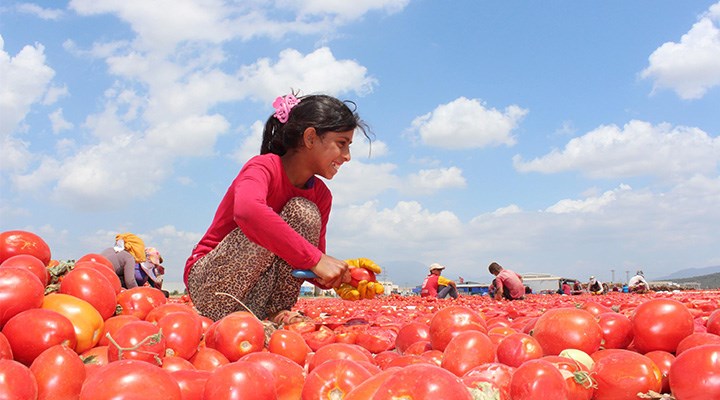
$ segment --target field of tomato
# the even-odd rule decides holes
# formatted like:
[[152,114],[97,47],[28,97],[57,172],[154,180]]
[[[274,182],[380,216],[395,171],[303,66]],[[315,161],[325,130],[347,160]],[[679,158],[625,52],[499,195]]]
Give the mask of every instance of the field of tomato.
[[599,399],[720,399],[720,293],[713,291],[658,292],[640,295],[619,293],[596,296],[529,295],[522,301],[496,301],[482,295],[443,300],[391,295],[356,301],[333,298],[301,298],[295,306],[312,320],[278,327],[240,310],[215,322],[198,314],[187,296],[167,299],[161,291],[147,286],[127,290],[120,287],[119,279],[103,257],[89,252],[73,262],[56,262],[43,239],[29,231],[0,232],[0,399],[304,399],[352,400],[377,399]]

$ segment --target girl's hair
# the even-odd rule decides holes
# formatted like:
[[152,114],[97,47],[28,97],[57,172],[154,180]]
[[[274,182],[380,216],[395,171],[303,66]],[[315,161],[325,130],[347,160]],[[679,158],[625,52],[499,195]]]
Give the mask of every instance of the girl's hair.
[[282,123],[273,115],[266,121],[263,136],[260,154],[272,153],[282,156],[289,150],[301,146],[304,131],[309,127],[315,128],[317,134],[320,138],[328,132],[343,132],[357,129],[361,130],[366,138],[371,141],[366,123],[360,119],[357,113],[355,103],[350,101],[341,101],[333,97],[325,95],[310,95],[297,98],[300,102],[290,110],[287,122]]

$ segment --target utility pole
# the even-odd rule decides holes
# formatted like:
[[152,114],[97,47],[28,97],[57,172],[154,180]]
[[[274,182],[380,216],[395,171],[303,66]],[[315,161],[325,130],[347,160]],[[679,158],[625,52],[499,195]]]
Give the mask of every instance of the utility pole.
[[611,283],[615,283],[615,269],[611,269],[612,277],[612,279]]

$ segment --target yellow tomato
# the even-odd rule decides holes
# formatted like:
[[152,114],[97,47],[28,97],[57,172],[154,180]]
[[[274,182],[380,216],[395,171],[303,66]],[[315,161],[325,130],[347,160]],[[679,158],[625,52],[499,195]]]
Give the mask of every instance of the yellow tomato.
[[73,325],[77,339],[77,344],[75,351],[79,354],[94,347],[99,341],[104,326],[104,322],[101,315],[91,304],[84,300],[70,295],[58,293],[54,293],[46,295],[43,302],[42,308],[55,311],[63,315],[69,319]]

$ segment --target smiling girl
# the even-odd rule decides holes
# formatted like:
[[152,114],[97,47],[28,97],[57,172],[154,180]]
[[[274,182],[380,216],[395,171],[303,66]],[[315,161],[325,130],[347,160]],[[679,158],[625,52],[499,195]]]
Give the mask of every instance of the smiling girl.
[[347,263],[325,254],[326,243],[325,236],[333,196],[325,184],[315,175],[331,180],[344,163],[350,161],[350,148],[355,130],[359,129],[369,141],[366,125],[348,105],[355,105],[326,95],[311,95],[298,98],[291,94],[276,99],[273,105],[276,111],[266,122],[260,154],[252,158],[244,165],[224,196],[206,233],[194,248],[185,266],[184,279],[193,303],[201,314],[217,320],[232,312],[246,310],[238,299],[259,318],[281,324],[301,321],[303,316],[290,310],[297,300],[303,280],[291,276],[292,269],[310,269],[318,277],[312,282],[323,288],[337,287],[350,279]]

